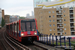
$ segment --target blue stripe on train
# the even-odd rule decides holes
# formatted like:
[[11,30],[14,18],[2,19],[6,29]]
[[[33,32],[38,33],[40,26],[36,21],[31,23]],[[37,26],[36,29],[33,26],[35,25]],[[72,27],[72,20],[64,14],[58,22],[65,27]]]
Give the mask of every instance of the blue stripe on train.
[[39,37],[38,31],[37,29],[37,34]]
[[21,31],[19,31],[19,37],[21,37]]

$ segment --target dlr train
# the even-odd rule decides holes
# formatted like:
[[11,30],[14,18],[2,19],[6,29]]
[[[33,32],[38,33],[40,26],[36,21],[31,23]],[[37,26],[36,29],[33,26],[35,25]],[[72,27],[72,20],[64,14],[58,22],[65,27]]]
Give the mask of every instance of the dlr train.
[[36,19],[26,19],[22,20],[16,21],[15,22],[7,24],[6,27],[6,31],[8,35],[17,40],[20,42],[32,42],[33,44],[33,41],[39,40],[38,32],[37,23]]

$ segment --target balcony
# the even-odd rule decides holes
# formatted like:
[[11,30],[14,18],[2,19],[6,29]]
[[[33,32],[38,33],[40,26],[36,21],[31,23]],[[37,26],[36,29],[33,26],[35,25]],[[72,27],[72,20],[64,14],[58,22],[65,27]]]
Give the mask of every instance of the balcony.
[[73,7],[70,7],[69,10],[73,10]]
[[74,19],[74,17],[70,17],[70,19]]
[[56,11],[58,11],[62,10],[62,8],[56,8]]
[[63,25],[62,24],[58,24],[57,27],[63,27]]
[[75,32],[71,32],[71,35],[75,35]]
[[59,28],[65,28],[63,26],[61,27],[56,27]]
[[75,14],[72,12],[70,12],[70,14]]
[[58,21],[60,19],[64,19],[61,17],[57,17]]
[[57,13],[57,15],[62,15],[62,13]]
[[72,28],[74,28],[75,26],[74,25],[69,26]]
[[75,32],[75,30],[73,29],[71,29],[71,32]]
[[58,29],[58,33],[63,33],[63,31],[59,31]]
[[75,21],[70,21],[70,23],[75,23]]
[[64,24],[61,22],[57,22],[57,24]]

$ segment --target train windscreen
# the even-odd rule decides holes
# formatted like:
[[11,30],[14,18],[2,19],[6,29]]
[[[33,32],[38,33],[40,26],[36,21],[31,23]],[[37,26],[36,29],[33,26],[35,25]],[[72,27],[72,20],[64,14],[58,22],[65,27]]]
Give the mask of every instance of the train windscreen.
[[36,27],[35,20],[21,20],[21,30],[22,32],[27,31],[35,31],[36,29]]

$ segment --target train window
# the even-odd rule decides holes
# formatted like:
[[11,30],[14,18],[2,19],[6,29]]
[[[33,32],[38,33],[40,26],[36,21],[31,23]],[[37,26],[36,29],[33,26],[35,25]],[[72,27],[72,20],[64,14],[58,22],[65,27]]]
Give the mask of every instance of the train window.
[[12,30],[14,33],[14,25],[12,23]]
[[36,27],[35,22],[31,22],[32,24],[32,31],[35,31],[36,29]]
[[19,23],[17,23],[17,33],[19,33]]
[[25,30],[25,23],[21,23],[21,31],[24,32]]
[[26,21],[22,20],[24,21],[21,21],[21,30],[22,32],[27,31],[35,31],[36,29],[36,25],[34,20]]
[[12,23],[10,26],[10,34],[12,34]]
[[30,22],[26,22],[27,30],[27,31],[31,31],[31,29]]
[[15,31],[17,34],[17,23],[15,23]]

